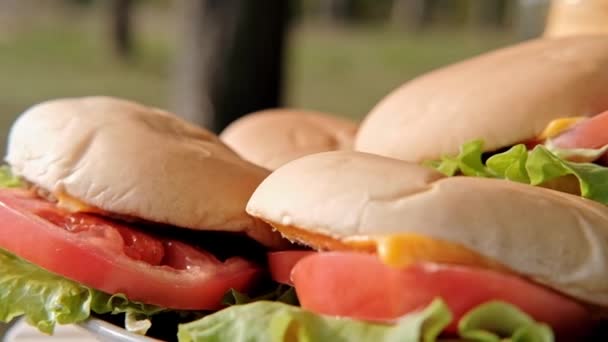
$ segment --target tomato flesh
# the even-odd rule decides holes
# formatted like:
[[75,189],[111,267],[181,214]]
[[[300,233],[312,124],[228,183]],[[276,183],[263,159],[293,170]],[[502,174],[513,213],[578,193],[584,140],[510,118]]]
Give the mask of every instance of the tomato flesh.
[[261,273],[260,267],[239,257],[234,257],[222,262],[209,253],[178,241],[154,236],[138,230],[128,225],[88,214],[65,212],[51,203],[36,197],[28,191],[2,189],[0,193],[0,247],[47,270],[99,290],[109,293],[122,293],[132,300],[174,309],[216,309],[221,307],[221,298],[231,288],[244,292]]
[[291,275],[292,269],[302,258],[318,252],[310,251],[281,251],[279,252],[272,252],[267,254],[268,263],[270,274],[273,280],[279,283],[293,286]]
[[85,235],[92,239],[98,238],[105,239],[108,246],[112,242],[118,247],[122,246],[122,252],[132,259],[146,262],[151,265],[160,265],[164,255],[164,250],[163,243],[159,240],[148,235],[126,226],[113,223],[109,226],[106,220],[91,215],[79,213],[68,213],[55,210],[40,210],[32,211],[32,213],[69,232],[77,234]]
[[586,309],[575,301],[518,277],[493,271],[468,267],[427,263],[414,265],[400,269],[390,267],[381,262],[375,255],[349,252],[316,253],[302,259],[292,270],[291,277],[302,307],[318,313],[382,322],[390,322],[409,312],[423,308],[436,298],[442,298],[454,314],[454,319],[446,332],[456,332],[457,323],[464,314],[473,308],[487,301],[498,300],[513,304],[537,320],[551,325],[558,333],[570,335],[574,332],[584,331],[589,326],[590,318]]

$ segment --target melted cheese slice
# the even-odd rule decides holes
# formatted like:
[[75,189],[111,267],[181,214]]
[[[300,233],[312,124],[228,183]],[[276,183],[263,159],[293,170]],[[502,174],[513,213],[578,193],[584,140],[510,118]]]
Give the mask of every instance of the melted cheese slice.
[[318,250],[333,251],[356,251],[377,254],[382,262],[392,267],[401,268],[419,262],[431,262],[475,267],[495,270],[503,272],[512,272],[509,268],[462,245],[455,243],[411,233],[397,234],[375,237],[358,236],[353,238],[337,239],[323,234],[312,232],[296,227],[283,225],[272,222],[268,222],[288,239],[308,245]]
[[576,116],[574,117],[569,117],[556,119],[551,121],[545,128],[537,138],[539,140],[545,140],[553,137],[558,135],[583,120],[584,120],[588,117]]
[[103,210],[89,205],[83,202],[82,201],[62,192],[57,192],[52,195],[58,200],[57,205],[58,207],[71,212],[79,212],[98,213],[102,213]]
[[[510,272],[507,267],[478,253],[458,244],[416,234],[396,234],[391,236],[375,237],[369,238],[369,242],[376,244],[376,253],[381,260],[386,264],[393,267],[400,268],[419,262],[430,262],[468,266],[490,269]],[[358,239],[360,243],[364,241]]]

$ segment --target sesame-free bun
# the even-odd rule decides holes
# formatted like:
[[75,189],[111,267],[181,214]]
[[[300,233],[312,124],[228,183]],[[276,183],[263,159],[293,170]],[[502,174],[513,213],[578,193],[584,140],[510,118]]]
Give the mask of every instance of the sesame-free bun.
[[553,0],[548,14],[544,36],[547,37],[556,37],[572,35],[591,34],[608,34],[608,1],[604,0],[582,0],[578,1],[566,0]]
[[518,273],[581,300],[608,307],[608,207],[573,195],[503,180],[468,177],[446,177],[431,169],[411,163],[359,152],[339,151],[307,156],[289,163],[272,173],[255,191],[246,207],[249,213],[266,221],[277,228],[288,238],[317,247],[316,242],[306,238],[312,236],[335,240],[345,244],[403,233],[413,233],[457,244],[498,262]]
[[211,132],[188,123],[170,113],[128,101],[107,97],[86,97],[47,101],[30,108],[17,119],[10,132],[6,159],[15,174],[57,196],[65,195],[112,214],[138,218],[154,222],[199,230],[215,230],[244,232],[263,243],[271,245],[280,240],[267,225],[247,215],[245,211],[246,202],[256,187],[267,175],[267,171],[243,160],[227,147]]
[[608,36],[580,36],[555,39],[539,39],[505,48],[436,70],[406,83],[391,93],[375,106],[361,124],[355,143],[356,150],[412,161],[438,158],[442,155],[456,154],[460,145],[474,139],[484,139],[486,151],[492,151],[537,137],[552,119],[597,114],[608,108],[607,92],[608,82]]
[[243,117],[232,123],[220,134],[220,138],[230,147],[246,160],[271,170],[275,169],[287,162],[309,154],[335,150],[352,149],[354,138],[357,128],[356,123],[346,119],[314,111],[280,108],[256,112]]

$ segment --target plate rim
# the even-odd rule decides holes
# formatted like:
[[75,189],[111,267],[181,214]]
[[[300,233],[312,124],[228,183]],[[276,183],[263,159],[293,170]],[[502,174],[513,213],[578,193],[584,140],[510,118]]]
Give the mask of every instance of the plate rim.
[[146,336],[137,334],[130,332],[125,329],[101,319],[95,317],[91,317],[84,321],[77,324],[103,341],[141,342],[163,342],[163,341]]

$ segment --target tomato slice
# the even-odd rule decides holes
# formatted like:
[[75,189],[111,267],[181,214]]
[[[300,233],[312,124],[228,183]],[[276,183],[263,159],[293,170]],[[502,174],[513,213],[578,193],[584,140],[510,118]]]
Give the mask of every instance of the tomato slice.
[[154,236],[117,222],[88,214],[70,213],[57,208],[54,204],[38,198],[28,191],[2,189],[0,193],[0,247],[47,270],[99,290],[109,293],[122,293],[132,300],[174,309],[219,309],[222,296],[231,288],[244,292],[262,271],[259,267],[239,257],[230,258],[222,262],[209,253],[178,241]]
[[279,283],[293,286],[291,275],[292,269],[302,258],[318,252],[312,251],[281,251],[279,252],[274,252],[268,253],[268,263],[270,274],[273,280]]
[[552,143],[556,146],[562,148],[585,148],[596,149],[608,145],[608,120],[608,111],[606,111],[581,122],[557,136],[551,139]]
[[302,307],[318,313],[356,318],[365,320],[385,322],[394,320],[407,313],[427,306],[432,300],[438,297],[442,298],[454,313],[454,319],[447,332],[456,332],[457,323],[466,312],[482,303],[492,300],[501,300],[515,305],[537,320],[551,325],[557,333],[566,334],[582,331],[589,326],[590,318],[586,309],[575,301],[518,277],[493,271],[475,268],[427,263],[414,265],[403,269],[392,268],[382,263],[375,255],[350,252],[316,253],[303,259],[294,266],[291,276]]

